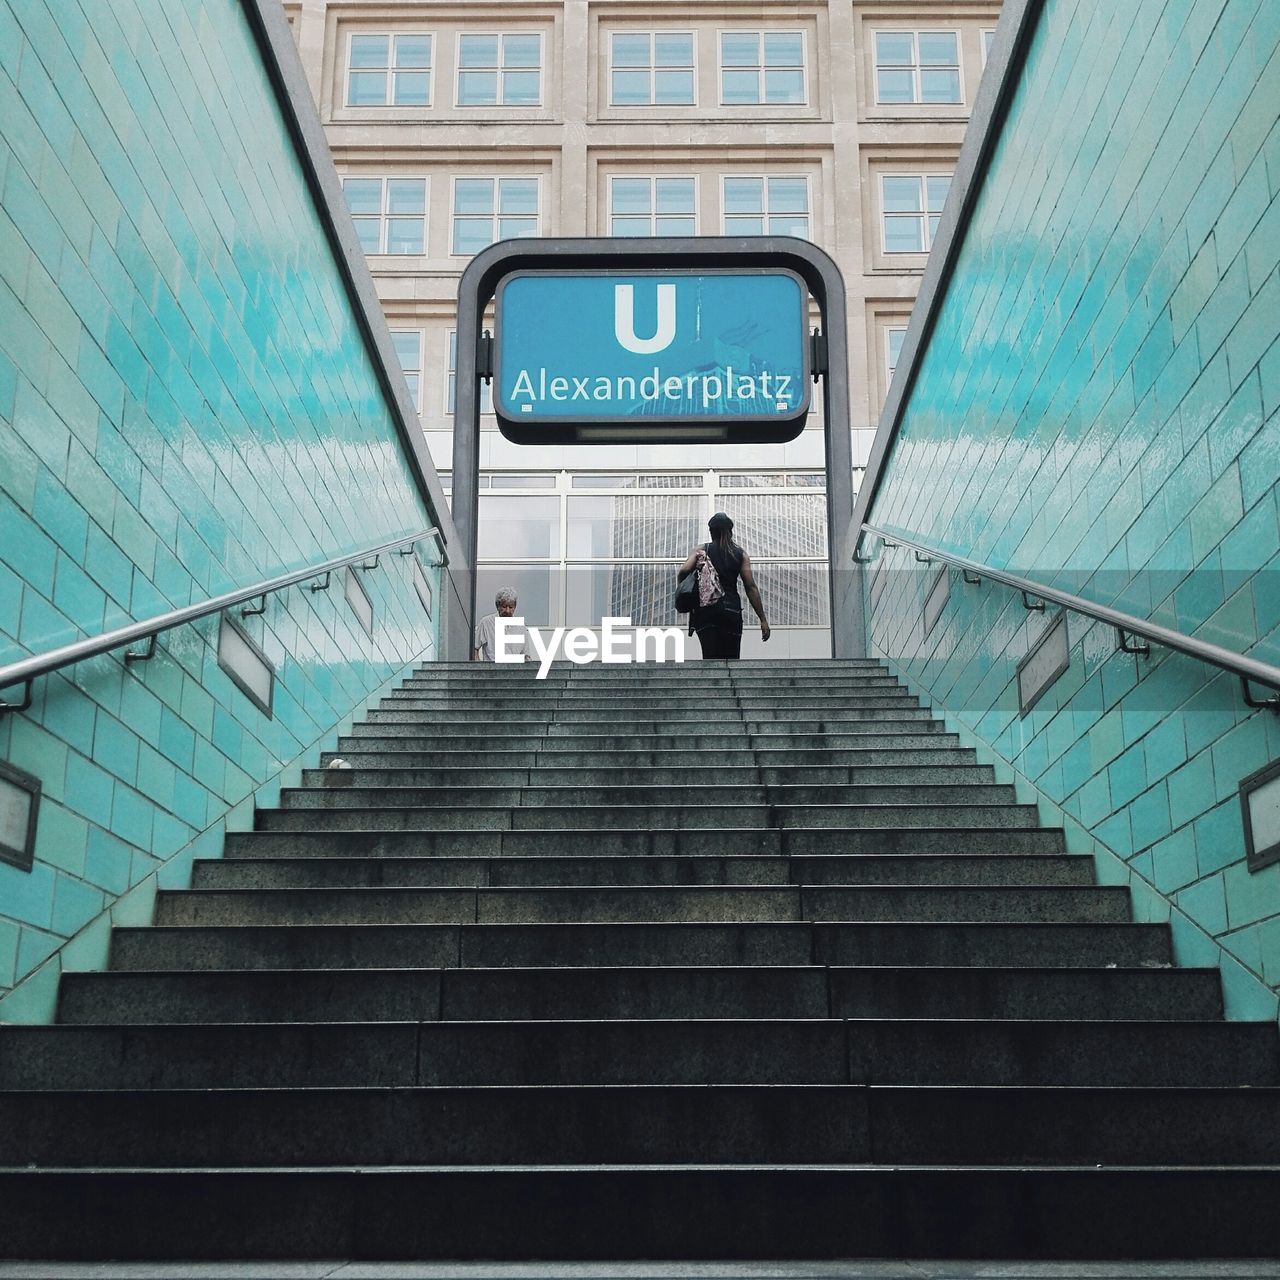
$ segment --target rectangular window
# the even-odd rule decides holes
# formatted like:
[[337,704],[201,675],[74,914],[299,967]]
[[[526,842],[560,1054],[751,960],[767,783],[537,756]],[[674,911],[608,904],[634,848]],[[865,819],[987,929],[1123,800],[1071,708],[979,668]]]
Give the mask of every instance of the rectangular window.
[[989,60],[996,33],[994,29],[982,29],[981,34],[982,60],[984,68],[988,60]]
[[759,235],[809,237],[809,203],[808,178],[804,176],[738,177],[725,176],[723,180],[723,227],[725,235]]
[[[455,330],[449,332],[448,361],[446,384],[446,414],[453,415],[456,411],[456,377],[457,355],[457,334]],[[486,414],[493,413],[492,394],[492,382],[481,382],[481,412]]]
[[925,253],[931,248],[951,181],[950,174],[929,174],[925,175],[881,175],[883,247],[885,253]]
[[695,104],[694,37],[690,32],[614,32],[610,41],[610,104],[616,106],[690,105]]
[[367,254],[421,254],[425,252],[427,178],[377,177],[345,177],[343,188],[361,246]]
[[391,334],[394,346],[407,382],[415,407],[421,411],[422,335],[421,330],[392,330]]
[[886,329],[886,361],[888,377],[891,381],[896,369],[907,331],[906,327],[891,327]]
[[801,31],[724,31],[720,33],[720,99],[722,105],[803,105],[807,100],[805,81],[804,37]]
[[458,178],[454,179],[451,253],[456,256],[471,255],[500,239],[533,237],[538,235],[539,181],[537,177],[488,178]]
[[694,177],[614,177],[610,177],[610,235],[615,236],[696,236],[696,185]]
[[542,37],[537,33],[513,34],[461,34],[458,45],[457,106],[538,106],[541,102]]
[[346,105],[356,107],[392,105],[429,106],[431,99],[431,80],[433,36],[426,33],[354,34],[350,38]]
[[878,104],[909,104],[958,103],[962,102],[959,56],[959,39],[956,31],[876,31],[875,36],[876,72],[876,99]]

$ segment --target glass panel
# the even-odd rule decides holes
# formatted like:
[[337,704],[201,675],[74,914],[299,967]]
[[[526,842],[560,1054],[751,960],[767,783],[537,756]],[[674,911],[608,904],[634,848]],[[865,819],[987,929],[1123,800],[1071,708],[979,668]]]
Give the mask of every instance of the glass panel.
[[612,78],[612,101],[614,105],[650,105],[650,76],[648,71],[614,71]]
[[388,179],[388,199],[387,212],[393,214],[423,214],[425,210],[425,179]]
[[540,68],[540,37],[535,34],[508,35],[503,37],[503,67]]
[[953,70],[926,69],[921,71],[921,93],[923,102],[956,103],[961,102],[959,71]]
[[536,179],[501,179],[499,186],[499,211],[504,214],[529,214],[536,215],[538,211],[538,185]]
[[922,238],[922,218],[890,215],[885,217],[885,252],[923,252],[925,248]]
[[922,211],[921,202],[921,180],[915,176],[883,176],[882,181],[884,208],[886,212]]
[[725,221],[725,235],[758,235],[764,233],[764,221],[762,217],[726,216]]
[[765,102],[776,104],[803,104],[805,97],[803,71],[792,71],[770,70],[765,72]]
[[490,219],[476,218],[458,218],[454,220],[452,253],[456,255],[470,255],[478,252],[492,243],[493,227]]
[[463,68],[476,67],[496,67],[498,63],[498,37],[490,35],[463,35],[460,40],[459,53],[459,66]]
[[754,32],[742,33],[727,32],[721,34],[720,46],[721,50],[721,66],[726,67],[742,66],[754,67],[759,65],[759,33]]
[[406,371],[405,376],[410,395],[413,402],[416,406],[420,405],[420,377],[418,372],[414,371]]
[[809,221],[806,216],[794,215],[769,217],[769,235],[792,236],[804,239],[809,238]]
[[407,371],[419,369],[420,355],[420,334],[416,331],[392,331],[393,343],[402,368]]
[[666,214],[694,213],[694,180],[690,178],[657,178],[656,183],[656,211]]
[[652,225],[648,217],[637,218],[633,217],[613,217],[611,227],[611,234],[615,236],[632,237],[644,237],[652,234]]
[[658,67],[693,67],[693,37],[687,34],[659,33],[654,36],[654,61]]
[[769,209],[771,213],[808,212],[808,184],[804,177],[772,177],[768,179]]
[[486,72],[468,71],[459,73],[459,102],[463,105],[491,105],[497,102],[497,72]]
[[727,105],[746,105],[759,103],[759,74],[754,71],[724,71],[722,75],[722,100]]
[[507,105],[538,105],[540,96],[540,72],[519,71],[519,72],[503,72],[503,102]]
[[677,625],[683,622],[673,611],[674,565],[635,564],[601,565],[568,565],[566,591],[566,620],[568,625],[598,627],[604,617],[629,617],[636,626]]
[[918,37],[919,59],[921,65],[958,66],[957,36],[956,32],[919,32]]
[[454,213],[459,214],[491,214],[493,210],[493,179],[455,179],[454,190]]
[[662,105],[693,104],[695,100],[693,72],[689,71],[660,71],[656,74],[655,101]]
[[655,233],[660,236],[692,236],[696,234],[696,219],[691,216],[659,216],[655,222]]
[[350,59],[350,67],[355,68],[381,67],[385,68],[388,64],[388,35],[354,35],[351,40]]
[[650,37],[648,33],[614,33],[612,37],[612,62],[615,67],[648,67],[650,62]]
[[424,106],[429,104],[429,75],[424,72],[398,72],[394,74],[393,101],[399,105]]
[[952,175],[931,175],[926,178],[929,211],[940,212],[945,204],[946,198],[949,191],[952,179]]
[[734,497],[728,513],[735,519],[734,537],[752,557],[823,557],[826,553],[826,500],[824,494],[792,493],[772,494],[744,493]]
[[914,102],[914,74],[912,70],[882,70],[877,70],[877,101],[885,104],[908,103]]
[[929,242],[931,246],[936,237],[940,223],[940,216],[934,215],[929,217]]
[[772,67],[801,67],[803,63],[803,41],[800,32],[766,32],[764,36],[764,65]]
[[888,364],[890,372],[896,369],[907,330],[903,328],[889,328],[887,332]]
[[[569,497],[568,502],[568,554],[571,559],[601,557],[682,559],[699,540],[703,502],[699,495],[679,495],[666,492],[592,497]],[[666,572],[674,579],[673,564]]]
[[395,37],[395,66],[399,68],[425,68],[431,65],[431,36],[427,34],[410,34]]
[[640,474],[639,479],[639,487],[643,489],[687,489],[691,488],[702,490],[702,479],[701,475],[675,474]]
[[381,210],[382,181],[376,178],[344,178],[343,183],[343,191],[352,214],[379,214]]
[[[760,589],[771,626],[829,626],[827,566],[814,564],[758,563],[753,552],[753,575]],[[750,607],[743,607],[744,627],[758,628],[758,621]]]
[[724,489],[767,488],[784,487],[786,478],[783,474],[760,473],[744,473],[742,474],[727,474],[719,476],[719,488]]
[[789,475],[789,480],[793,486],[798,487],[825,488],[825,473],[797,473]]
[[616,214],[649,214],[651,210],[651,181],[646,178],[626,178],[618,177],[612,179],[612,208]]
[[724,183],[724,200],[726,213],[755,213],[762,211],[763,191],[763,181],[759,178],[725,178]]
[[359,243],[366,254],[377,254],[380,250],[380,220],[376,218],[355,218],[353,221]]
[[489,564],[482,564],[477,567],[476,578],[477,605],[482,615],[492,610],[494,596],[499,589],[510,588],[516,592],[518,599],[516,614],[524,618],[529,626],[543,627],[558,625],[560,610],[560,583],[561,573],[559,565],[530,565],[508,566]]
[[386,72],[353,72],[349,75],[348,86],[348,104],[354,106],[384,105],[386,96]]
[[635,487],[635,477],[630,475],[588,474],[579,473],[570,475],[570,488],[628,488]]
[[555,489],[556,475],[548,473],[520,474],[496,473],[491,475],[491,486],[495,489]]
[[390,254],[419,254],[424,251],[423,234],[423,220],[421,216],[412,218],[389,218],[387,222],[387,245],[386,252]]
[[537,237],[537,223],[536,218],[515,217],[517,218],[500,218],[498,226],[498,237],[502,239]]
[[509,557],[521,559],[540,559],[559,558],[560,501],[558,497],[482,496],[479,501],[479,529],[478,559]]
[[913,62],[913,40],[911,32],[888,32],[882,31],[875,34],[876,64],[887,66],[911,66]]

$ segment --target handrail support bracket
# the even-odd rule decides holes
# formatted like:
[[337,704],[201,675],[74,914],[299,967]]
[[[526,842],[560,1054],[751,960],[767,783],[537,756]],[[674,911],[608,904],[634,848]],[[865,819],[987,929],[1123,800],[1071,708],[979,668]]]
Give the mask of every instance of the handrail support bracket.
[[980,585],[984,579],[979,575],[970,576],[970,571],[963,568],[962,573],[963,581],[970,585]]
[[328,589],[331,579],[331,570],[324,573],[323,580],[309,584],[309,590],[313,593],[324,591]]
[[1044,612],[1045,608],[1045,604],[1043,600],[1033,599],[1025,589],[1021,593],[1021,597],[1024,608],[1028,611],[1040,612]]
[[1151,650],[1149,643],[1134,641],[1125,629],[1117,628],[1119,648],[1123,652],[1139,656],[1150,656]]
[[258,598],[258,604],[251,606],[247,606],[241,609],[241,617],[257,616],[265,613],[267,597],[265,593]]
[[10,712],[20,712],[28,710],[32,704],[34,678],[23,681],[23,700],[19,703],[0,699],[0,715]]
[[151,660],[155,656],[156,634],[154,633],[147,637],[146,645],[143,649],[138,651],[126,650],[123,656],[126,664],[131,665],[137,662],[143,662]]
[[1251,688],[1251,682],[1248,676],[1240,676],[1243,698],[1246,704],[1253,709],[1266,709],[1280,717],[1280,692],[1269,698],[1258,699],[1253,696]]

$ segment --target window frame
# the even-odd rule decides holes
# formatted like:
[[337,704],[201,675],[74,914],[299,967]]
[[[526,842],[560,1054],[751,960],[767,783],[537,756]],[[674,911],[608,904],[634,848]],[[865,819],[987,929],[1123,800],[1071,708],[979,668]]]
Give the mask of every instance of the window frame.
[[990,53],[996,37],[996,28],[984,28],[979,28],[979,42],[981,54],[981,66],[984,71],[990,59]]
[[[884,324],[885,340],[885,358],[886,388],[892,382],[898,362],[892,360],[892,334],[901,333],[903,345],[908,331],[909,324]],[[898,357],[900,361],[902,347],[900,343]]]
[[[490,110],[497,109],[517,111],[541,110],[545,108],[546,52],[547,48],[546,33],[541,30],[472,30],[460,28],[455,34],[454,85],[454,109],[459,110]],[[535,36],[539,43],[537,71],[538,77],[538,100],[534,103],[506,103],[501,94],[503,66],[502,62],[503,36]],[[461,79],[464,71],[483,70],[488,68],[463,68],[461,57],[461,43],[464,37],[491,36],[498,40],[499,61],[493,69],[496,76],[499,93],[494,102],[476,103],[464,103],[461,99]],[[527,71],[531,68],[509,68],[513,70]]]
[[[805,184],[806,198],[805,218],[808,224],[808,233],[802,238],[816,244],[813,237],[813,193],[812,174],[754,172],[729,172],[720,174],[720,235],[760,234],[765,236],[775,234],[767,227],[770,216],[768,196],[770,178],[802,178]],[[729,215],[726,208],[725,183],[731,179],[759,179],[762,183],[762,204],[761,217],[765,227],[758,233],[745,233],[727,230],[726,217],[748,215]],[[780,213],[775,216],[795,216]]]
[[[417,379],[417,393],[413,397],[415,407],[419,414],[423,412],[425,375],[425,331],[419,327],[399,327],[389,323],[388,330],[392,338],[393,349],[397,335],[414,335],[417,340],[418,364],[415,372]],[[408,373],[401,359],[401,368],[403,373]],[[398,359],[400,354],[398,348],[396,352]]]
[[[445,418],[451,420],[456,416],[457,337],[457,327],[446,330],[446,371],[443,402]],[[493,382],[480,381],[480,416],[493,415]]]
[[[810,82],[810,64],[807,28],[801,27],[774,28],[759,26],[754,28],[722,27],[716,28],[717,84],[718,107],[732,109],[754,109],[764,108],[797,110],[811,107]],[[765,34],[799,34],[801,41],[801,70],[803,90],[803,101],[788,103],[769,103],[763,95],[765,70],[763,42]],[[729,103],[725,101],[724,84],[723,38],[727,34],[755,34],[759,38],[757,71],[759,77],[757,85],[760,96],[758,101],[751,103]],[[730,68],[736,70],[744,70],[748,68]]]
[[[699,46],[697,29],[684,30],[651,28],[611,28],[601,34],[607,36],[608,54],[606,62],[606,101],[609,109],[642,111],[666,108],[671,109],[697,107],[699,94]],[[616,69],[613,59],[613,40],[616,35],[648,35],[650,44],[650,61],[648,67],[650,82],[650,100],[647,104],[619,103],[614,101],[613,88],[613,74]],[[691,46],[692,99],[688,102],[674,103],[660,103],[656,101],[656,76],[658,68],[654,60],[655,38],[658,34],[688,36]],[[637,68],[620,68],[624,70],[637,70]]]
[[[536,197],[535,229],[533,239],[543,235],[543,212],[541,175],[524,173],[455,173],[450,176],[449,207],[449,257],[470,259],[476,251],[456,251],[454,233],[456,219],[460,216],[469,221],[481,221],[481,215],[469,214],[458,215],[456,211],[456,186],[459,181],[489,180],[497,184],[504,180],[534,181]],[[499,187],[495,186],[492,210],[490,217],[491,229],[496,233],[498,223],[502,216],[499,210]],[[496,234],[484,248],[497,242]],[[524,217],[529,215],[510,215]]]
[[[345,172],[339,175],[345,202],[345,185],[348,179],[359,181],[377,179],[382,183],[379,218],[379,248],[375,251],[366,250],[366,256],[385,256],[401,258],[422,257],[429,255],[429,223],[431,188],[430,174],[418,174]],[[423,182],[422,246],[420,250],[410,253],[393,253],[386,249],[388,220],[387,201],[388,181],[403,180],[419,181]],[[348,203],[348,214],[353,218],[370,218],[367,214],[352,214]],[[394,215],[400,219],[407,215]]]
[[[434,107],[437,72],[438,31],[434,30],[410,31],[375,31],[350,29],[347,33],[346,57],[343,93],[343,109],[356,111],[373,110],[389,107],[397,107],[409,110],[429,110]],[[355,104],[350,101],[350,78],[353,70],[351,62],[352,43],[356,36],[375,36],[386,35],[391,43],[389,47],[389,66],[385,69],[386,79],[383,102],[379,104]],[[394,39],[399,36],[427,36],[431,43],[430,60],[426,68],[428,80],[427,103],[399,103],[391,99],[394,67]]]
[[[966,106],[963,41],[963,32],[957,28],[885,28],[872,28],[871,51],[875,108],[920,107],[928,108]],[[924,65],[920,62],[919,37],[923,34],[949,35],[955,38],[956,58],[955,68],[959,96],[956,100],[938,101],[925,101],[921,95],[921,72]],[[881,98],[879,76],[881,65],[878,59],[877,36],[881,34],[909,35],[912,39],[913,61],[908,67],[888,65],[888,69],[901,70],[911,69],[914,95],[910,102],[886,102]],[[952,64],[946,64],[946,69],[950,69]],[[943,64],[929,64],[939,67]]]
[[[934,214],[928,207],[928,193],[927,178],[944,177],[954,183],[955,173],[953,169],[950,173],[925,171],[907,172],[882,170],[877,173],[879,201],[880,250],[882,255],[896,259],[906,256],[926,256],[931,252],[934,242],[929,226],[929,220]],[[921,182],[922,210],[917,212],[895,212],[891,214],[886,207],[884,183],[886,178],[913,178]],[[923,249],[902,250],[896,249],[890,250],[887,246],[887,216],[920,218],[922,222],[925,242]],[[939,219],[942,212],[941,208],[936,212]]]
[[[606,233],[613,237],[614,209],[613,184],[616,179],[633,180],[642,178],[650,182],[651,200],[651,211],[649,215],[651,231],[645,236],[627,238],[643,239],[657,236],[656,223],[659,216],[682,217],[687,215],[660,215],[657,209],[656,184],[659,179],[687,179],[693,181],[693,211],[694,229],[692,235],[698,235],[701,220],[699,216],[701,191],[699,173],[648,173],[640,174],[624,172],[606,174]],[[642,215],[620,215],[626,217],[638,217]]]

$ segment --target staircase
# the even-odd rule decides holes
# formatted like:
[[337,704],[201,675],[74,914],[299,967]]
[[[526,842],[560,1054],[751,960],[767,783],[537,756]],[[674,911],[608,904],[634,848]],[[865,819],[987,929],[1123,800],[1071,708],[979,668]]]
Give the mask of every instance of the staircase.
[[64,976],[57,1025],[0,1030],[0,1255],[15,1258],[1052,1258],[1272,1256],[1280,1252],[1280,1061],[1274,1024],[1224,1023],[1217,971],[1172,968],[1168,927],[1131,922],[1126,889],[1095,885],[1090,859],[1077,856],[876,663],[743,662],[666,667],[522,668],[432,664],[396,691],[247,833],[227,836],[224,859],[197,863],[190,891],[160,893],[154,927],[115,930],[109,972]]

